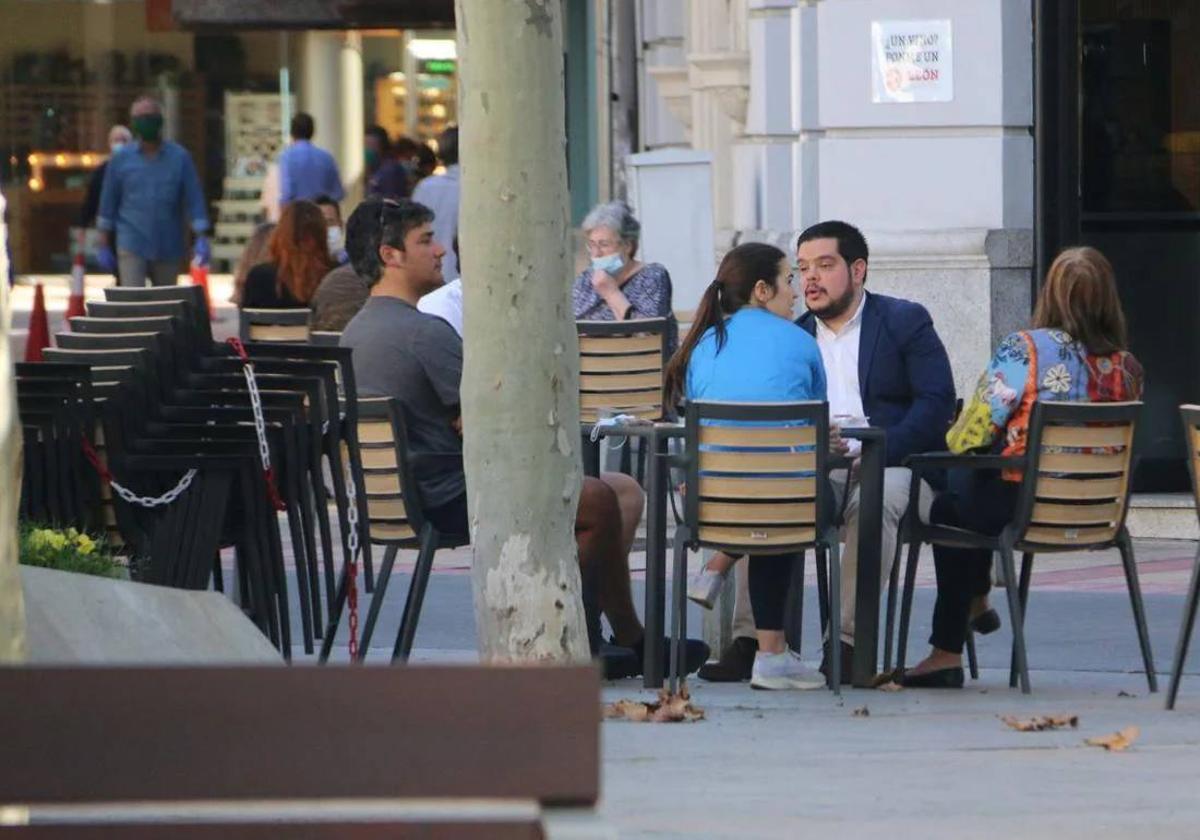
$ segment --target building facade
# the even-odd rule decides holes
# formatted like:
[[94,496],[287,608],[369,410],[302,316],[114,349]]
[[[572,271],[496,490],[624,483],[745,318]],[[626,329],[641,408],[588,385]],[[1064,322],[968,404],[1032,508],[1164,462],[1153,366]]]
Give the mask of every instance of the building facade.
[[686,147],[711,153],[717,251],[747,240],[769,240],[790,250],[797,231],[820,219],[841,218],[861,226],[872,248],[868,288],[917,300],[927,306],[950,352],[958,394],[966,397],[999,338],[1029,321],[1040,277],[1059,248],[1081,242],[1098,246],[1114,262],[1134,350],[1148,371],[1147,405],[1138,434],[1138,489],[1180,491],[1188,487],[1177,405],[1200,399],[1199,292],[1195,279],[1200,262],[1200,103],[1192,38],[1200,33],[1200,4],[1163,0],[638,0],[640,148]]

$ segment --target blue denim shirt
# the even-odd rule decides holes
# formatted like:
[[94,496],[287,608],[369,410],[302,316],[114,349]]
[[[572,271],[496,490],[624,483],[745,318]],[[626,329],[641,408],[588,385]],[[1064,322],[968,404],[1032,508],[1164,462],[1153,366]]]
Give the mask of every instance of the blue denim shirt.
[[345,195],[335,160],[329,152],[305,140],[295,140],[279,156],[280,180],[280,202],[281,206],[297,200],[311,200],[325,194],[339,202]]
[[102,190],[96,227],[105,231],[116,230],[120,247],[148,260],[178,260],[185,251],[180,219],[182,213],[190,219],[191,229],[198,234],[209,230],[205,199],[191,157],[184,147],[165,140],[154,157],[144,155],[140,143],[120,151],[109,160]]

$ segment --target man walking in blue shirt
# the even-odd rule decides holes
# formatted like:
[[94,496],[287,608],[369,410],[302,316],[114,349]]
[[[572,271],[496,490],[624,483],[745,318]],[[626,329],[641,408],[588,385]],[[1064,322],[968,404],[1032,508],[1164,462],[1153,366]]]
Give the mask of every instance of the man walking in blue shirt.
[[290,132],[293,142],[279,155],[280,183],[280,208],[296,200],[312,200],[318,196],[326,195],[339,202],[344,198],[344,191],[337,165],[332,155],[327,151],[314,145],[311,141],[315,131],[314,119],[308,113],[298,113],[292,118]]
[[[207,265],[211,249],[205,234],[209,228],[204,196],[192,159],[184,147],[162,138],[163,118],[160,104],[151,97],[140,97],[131,106],[131,127],[137,141],[114,154],[108,164],[102,188],[97,222],[102,238],[97,257],[101,267],[111,272],[119,268],[120,285],[143,286],[148,276],[154,286],[175,285],[185,251],[180,221],[180,214],[186,214],[195,235],[194,254],[196,263]],[[118,254],[114,255],[110,237],[115,230],[120,246]]]

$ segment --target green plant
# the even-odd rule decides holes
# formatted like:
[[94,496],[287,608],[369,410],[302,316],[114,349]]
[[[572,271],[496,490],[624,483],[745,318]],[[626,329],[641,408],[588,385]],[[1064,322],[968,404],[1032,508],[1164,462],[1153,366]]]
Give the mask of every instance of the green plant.
[[21,564],[113,578],[123,573],[124,566],[113,557],[106,543],[102,540],[72,528],[61,530],[30,523],[22,523],[20,530],[20,545],[19,560]]

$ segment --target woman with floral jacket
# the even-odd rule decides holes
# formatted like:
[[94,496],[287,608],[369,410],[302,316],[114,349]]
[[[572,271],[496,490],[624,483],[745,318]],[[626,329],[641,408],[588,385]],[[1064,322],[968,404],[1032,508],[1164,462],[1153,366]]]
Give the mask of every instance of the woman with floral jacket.
[[[1110,402],[1140,399],[1143,388],[1143,369],[1128,349],[1126,325],[1111,264],[1100,252],[1087,246],[1064,250],[1049,268],[1033,317],[1033,329],[1006,336],[982,376],[970,402],[946,436],[949,450],[957,454],[980,450],[1011,456],[1024,455],[1031,412],[1036,401]],[[903,686],[951,688],[963,686],[962,652],[969,622],[983,633],[999,628],[999,617],[986,605],[991,576],[990,551],[934,546],[938,590],[928,657],[901,676]],[[1022,476],[1019,470],[963,470],[950,470],[947,490],[934,500],[929,521],[993,535],[1000,533],[1013,517]]]

